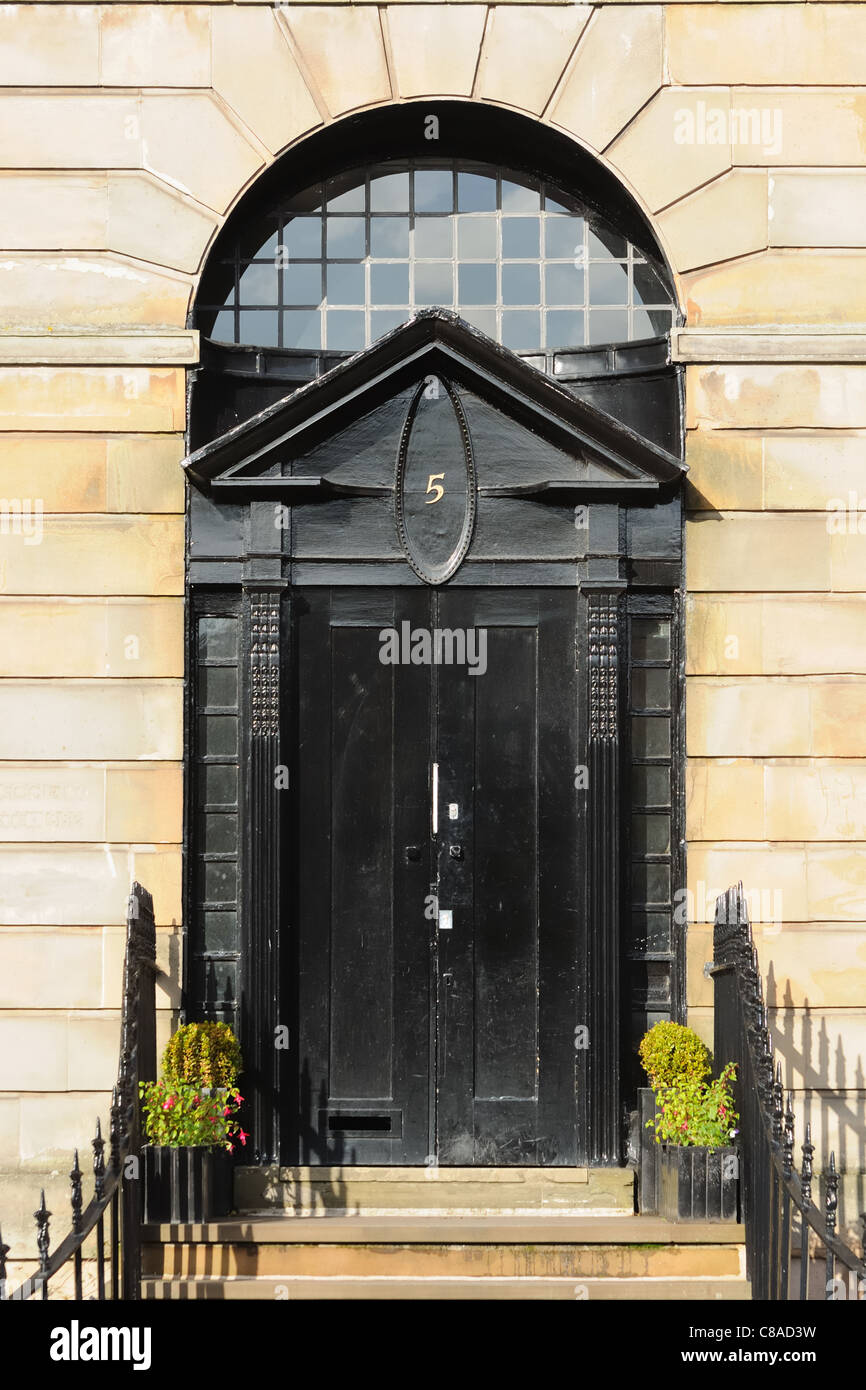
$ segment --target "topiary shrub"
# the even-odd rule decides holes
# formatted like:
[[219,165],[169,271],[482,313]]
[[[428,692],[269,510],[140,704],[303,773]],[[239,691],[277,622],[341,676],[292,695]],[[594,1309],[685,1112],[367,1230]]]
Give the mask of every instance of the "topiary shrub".
[[162,1060],[162,1068],[165,1081],[170,1085],[187,1084],[196,1087],[210,1088],[217,1087],[234,1088],[242,1066],[242,1057],[239,1042],[227,1024],[220,1022],[196,1022],[182,1025],[171,1037],[165,1049]]
[[639,1050],[640,1061],[654,1091],[687,1080],[701,1082],[711,1075],[711,1055],[709,1050],[693,1029],[673,1022],[659,1022],[647,1031],[640,1043]]

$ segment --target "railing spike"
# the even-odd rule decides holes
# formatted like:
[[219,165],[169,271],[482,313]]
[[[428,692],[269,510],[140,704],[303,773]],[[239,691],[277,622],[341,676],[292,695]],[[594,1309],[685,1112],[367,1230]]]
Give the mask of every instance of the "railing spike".
[[795,1125],[793,1107],[793,1093],[789,1091],[784,1116],[783,1159],[784,1172],[786,1177],[790,1177],[793,1170],[794,1148],[794,1131]]
[[[44,1189],[41,1189],[40,1208],[33,1214],[37,1224],[37,1248],[39,1253],[40,1269],[40,1274],[47,1275],[48,1269],[48,1256],[50,1241],[49,1223],[52,1213],[47,1209]],[[47,1280],[42,1281],[42,1295],[43,1299],[47,1298]]]
[[112,1099],[110,1111],[110,1133],[109,1142],[110,1164],[112,1171],[116,1171],[120,1165],[120,1097],[118,1087],[115,1083],[112,1092]]
[[811,1182],[813,1174],[812,1161],[815,1146],[811,1143],[811,1125],[807,1122],[805,1130],[805,1140],[802,1146],[803,1158],[801,1176],[802,1196],[804,1207],[812,1206],[811,1187]]
[[781,1061],[777,1064],[775,1080],[773,1086],[773,1117],[772,1128],[774,1143],[781,1144],[784,1109],[783,1111],[783,1091],[781,1075]]
[[73,1167],[69,1175],[71,1184],[72,1228],[73,1233],[78,1234],[81,1230],[81,1218],[83,1201],[82,1194],[82,1173],[79,1163],[79,1152],[77,1147],[74,1152],[74,1162]]
[[828,1235],[832,1237],[835,1233],[838,1202],[838,1191],[839,1177],[835,1164],[835,1152],[831,1152],[826,1178],[825,1206],[826,1216],[826,1227]]
[[96,1125],[96,1135],[92,1141],[93,1155],[94,1189],[96,1200],[101,1199],[104,1194],[105,1172],[105,1163],[104,1154],[105,1142],[102,1136],[100,1120],[97,1116]]

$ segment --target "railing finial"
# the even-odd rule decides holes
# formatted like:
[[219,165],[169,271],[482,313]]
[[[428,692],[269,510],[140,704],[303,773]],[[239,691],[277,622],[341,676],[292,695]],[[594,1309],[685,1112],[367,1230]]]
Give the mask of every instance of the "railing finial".
[[73,1167],[69,1175],[71,1184],[72,1230],[75,1235],[81,1232],[81,1220],[83,1200],[82,1193],[82,1173],[79,1163],[79,1152],[77,1147],[74,1152],[74,1162]]

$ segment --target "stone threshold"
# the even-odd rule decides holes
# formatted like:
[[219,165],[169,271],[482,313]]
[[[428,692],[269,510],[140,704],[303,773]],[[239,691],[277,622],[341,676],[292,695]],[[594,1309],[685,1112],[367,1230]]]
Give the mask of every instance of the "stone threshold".
[[769,327],[741,330],[681,327],[671,330],[671,358],[674,362],[701,364],[730,363],[866,363],[866,332],[848,332],[832,328],[793,329]]
[[177,329],[158,332],[123,332],[103,334],[85,330],[30,333],[0,334],[0,366],[34,365],[57,366],[176,366],[195,365],[199,359],[199,330]]

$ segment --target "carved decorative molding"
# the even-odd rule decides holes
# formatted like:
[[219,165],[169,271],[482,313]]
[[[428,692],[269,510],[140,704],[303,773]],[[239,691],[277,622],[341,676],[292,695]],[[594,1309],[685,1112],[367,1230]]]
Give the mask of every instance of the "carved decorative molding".
[[619,602],[617,593],[589,593],[588,600],[589,724],[589,732],[591,740],[608,741],[618,738],[618,700]]
[[250,597],[251,629],[250,670],[251,700],[251,733],[254,738],[276,736],[279,731],[279,702],[280,668],[279,638],[280,630],[280,592],[253,592]]

